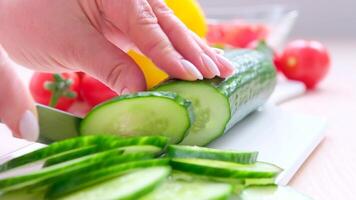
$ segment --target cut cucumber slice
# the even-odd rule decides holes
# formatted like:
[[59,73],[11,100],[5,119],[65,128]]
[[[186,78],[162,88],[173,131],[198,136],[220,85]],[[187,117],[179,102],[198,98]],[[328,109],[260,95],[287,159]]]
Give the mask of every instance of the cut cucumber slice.
[[111,136],[88,136],[86,137],[82,137],[70,139],[62,141],[56,142],[48,146],[32,152],[11,160],[1,165],[0,166],[0,172],[3,172],[13,168],[25,165],[34,162],[47,158],[49,158],[54,155],[62,154],[66,154],[66,151],[70,151],[84,146],[90,146],[95,145],[99,146],[103,143],[108,143],[108,141],[113,142],[119,139],[118,137]]
[[156,146],[160,148],[165,148],[169,140],[165,137],[159,136],[131,137],[133,138],[120,138],[116,136],[102,135],[96,135],[94,136],[84,136],[66,140],[53,143],[46,147],[13,159],[2,165],[0,165],[0,172],[2,172],[31,163],[41,160],[46,159],[50,159],[50,161],[47,161],[47,166],[52,165],[57,162],[73,159],[76,156],[81,157],[82,153],[86,151],[90,152],[90,150],[79,150],[82,148],[89,147],[91,148],[94,144],[97,148],[96,151],[99,152],[104,150],[108,150],[116,148],[137,145],[151,145]]
[[86,146],[82,147],[67,151],[61,154],[59,154],[52,156],[46,160],[43,166],[46,167],[48,167],[57,164],[67,161],[71,160],[88,155],[96,153],[98,151],[98,147],[95,145],[91,145],[93,146]]
[[154,158],[154,155],[147,153],[142,153],[122,155],[122,150],[115,149],[87,156],[66,162],[42,169],[38,171],[27,174],[8,178],[0,180],[0,194],[15,190],[24,188],[29,187],[34,187],[46,185],[50,184],[63,178],[70,177],[77,174],[83,173],[87,173],[88,171],[95,170],[105,167],[135,160],[145,160]]
[[172,145],[169,145],[168,148],[167,154],[169,157],[178,158],[197,158],[206,159],[217,160],[233,162],[244,164],[251,164],[255,163],[258,155],[258,152],[245,152],[231,151],[214,149],[195,146]]
[[123,155],[124,154],[138,153],[142,152],[151,153],[157,155],[161,153],[162,153],[163,149],[159,147],[151,145],[133,145],[135,146],[130,146],[119,148],[120,149],[124,151]]
[[188,134],[181,143],[191,145],[204,145],[215,139],[217,137],[222,134],[228,121],[230,118],[230,111],[228,99],[207,81],[197,81],[193,82],[185,81],[174,81],[159,87],[155,90],[163,91],[167,91],[176,92],[184,98],[188,99],[192,102],[193,106],[193,110],[195,115],[195,120]]
[[230,162],[211,160],[202,159],[176,158],[171,159],[171,165],[173,169],[199,174],[201,174],[218,177],[228,177],[240,179],[251,178],[272,178],[277,176],[281,172],[281,168],[271,164],[259,162],[252,164],[247,165],[234,163]]
[[67,180],[58,181],[50,187],[48,191],[46,196],[50,199],[55,199],[61,196],[63,196],[81,189],[109,179],[120,175],[130,170],[141,168],[159,166],[169,166],[169,159],[154,159],[150,160],[134,161],[125,163],[90,172],[82,175],[77,176]]
[[218,183],[203,181],[188,182],[182,181],[168,180],[151,193],[144,197],[139,200],[228,200],[232,192],[233,187],[229,184],[223,183]]
[[276,83],[276,72],[269,51],[264,48],[260,51],[244,50],[240,50],[229,52],[224,56],[233,63],[236,69],[234,74],[228,78],[223,80],[218,78],[211,80],[207,80],[191,82],[187,81],[169,81],[154,89],[157,91],[167,91],[174,92],[191,101],[193,105],[194,112],[196,117],[191,129],[181,144],[204,146],[208,144],[228,130],[239,121],[266,102],[268,98],[273,91]]
[[191,103],[177,95],[172,93],[160,92],[143,92],[135,94],[129,95],[124,95],[102,104],[94,108],[83,120],[80,127],[80,133],[84,135],[103,134],[116,135],[124,137],[136,136],[159,135],[168,137],[171,143],[178,143],[183,139],[190,127],[191,121],[193,117],[191,110]]
[[255,186],[253,187],[249,187],[243,191],[240,195],[240,200],[310,200],[312,199],[300,193],[289,187],[273,186]]
[[168,177],[171,171],[170,167],[152,167],[150,168],[142,169],[118,177],[108,181],[97,184],[74,193],[73,193],[58,199],[63,200],[114,200],[123,200],[121,199],[130,200],[135,200],[145,195],[150,192],[158,185]]

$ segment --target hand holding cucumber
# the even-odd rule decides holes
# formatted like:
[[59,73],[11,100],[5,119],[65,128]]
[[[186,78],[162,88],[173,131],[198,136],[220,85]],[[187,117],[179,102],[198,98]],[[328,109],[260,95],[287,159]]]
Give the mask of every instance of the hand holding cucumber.
[[[145,0],[133,1],[129,0],[109,1],[86,1],[78,0],[65,2],[58,0],[49,2],[29,0],[19,0],[17,1],[1,1],[0,10],[0,27],[6,27],[1,30],[0,37],[0,43],[11,58],[18,63],[34,70],[50,72],[83,71],[102,81],[107,85],[120,94],[141,91],[146,89],[145,79],[140,69],[130,57],[126,54],[126,50],[138,49],[150,58],[160,68],[172,77],[187,80],[194,80],[218,76],[227,77],[232,73],[233,68],[225,58],[217,54],[200,39],[188,30],[185,26],[161,0]],[[32,100],[26,89],[16,77],[15,73],[11,71],[11,64],[5,53],[1,53],[0,62],[1,77],[0,90],[1,97],[0,106],[0,119],[7,124],[17,136],[30,140],[36,140],[38,136],[38,128],[35,111]]]

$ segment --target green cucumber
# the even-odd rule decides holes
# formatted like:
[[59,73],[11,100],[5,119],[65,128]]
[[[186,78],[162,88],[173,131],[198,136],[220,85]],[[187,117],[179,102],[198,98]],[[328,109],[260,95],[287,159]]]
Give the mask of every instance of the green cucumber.
[[243,190],[238,199],[241,200],[262,200],[260,199],[267,200],[310,200],[312,199],[300,193],[289,187],[276,186],[270,185],[272,186],[257,186],[249,187]]
[[135,200],[145,195],[153,190],[157,186],[163,182],[169,175],[171,171],[170,167],[152,167],[139,170],[123,175],[105,182],[99,183],[68,195],[58,199],[63,200],[98,200],[96,199],[105,200],[124,200]]
[[39,187],[50,184],[63,178],[70,177],[73,175],[81,173],[85,173],[92,170],[97,170],[101,168],[117,164],[121,164],[125,162],[136,160],[140,160],[151,159],[155,157],[155,155],[147,153],[141,153],[121,155],[123,151],[115,149],[87,156],[66,162],[49,167],[30,173],[23,175],[2,179],[0,181],[0,194],[19,189],[30,187]]
[[246,165],[223,161],[212,160],[189,158],[173,158],[171,161],[171,165],[173,169],[188,172],[199,174],[202,174],[210,176],[219,177],[225,177],[241,179],[252,178],[273,178],[277,176],[281,172],[280,168],[274,165],[267,163],[257,162],[254,164],[250,164]]
[[170,143],[178,143],[183,139],[190,127],[193,116],[191,109],[191,103],[177,95],[172,93],[162,92],[143,92],[129,95],[124,95],[104,103],[94,108],[82,121],[80,127],[80,133],[83,135],[91,135],[100,134],[117,135],[123,137],[150,135],[161,135],[169,138]]
[[81,154],[76,154],[75,151],[86,151],[79,149],[86,147],[97,146],[97,152],[122,147],[137,145],[151,145],[156,146],[160,148],[165,148],[168,142],[167,138],[160,136],[150,136],[140,137],[124,138],[120,138],[116,136],[100,135],[96,135],[92,136],[84,136],[61,141],[53,143],[48,146],[24,155],[13,159],[2,165],[0,165],[0,172],[2,172],[31,163],[41,160],[46,159],[52,160],[50,159],[54,156],[53,161],[48,161],[47,165],[51,165],[51,162],[53,163],[62,161],[74,158],[76,156],[74,155],[81,156]]
[[52,156],[60,154],[65,154],[66,151],[71,151],[71,150],[85,146],[99,145],[103,143],[107,143],[109,141],[114,141],[120,138],[114,136],[110,137],[106,136],[107,137],[99,136],[88,136],[86,137],[73,138],[66,140],[53,143],[51,145],[13,159],[1,165],[0,166],[0,172],[2,172],[21,166],[34,162],[44,159],[49,158]]
[[151,193],[147,195],[139,200],[228,200],[233,191],[233,187],[229,184],[225,183],[220,183],[204,181],[189,182],[172,180],[168,180],[165,182],[155,190]]
[[258,152],[243,152],[233,151],[221,150],[209,148],[194,146],[173,145],[169,145],[168,147],[167,154],[169,157],[178,158],[196,158],[216,160],[226,161],[239,163],[244,164],[251,164],[255,163],[258,155]]
[[169,166],[169,159],[152,159],[148,160],[134,161],[125,163],[109,167],[94,171],[81,175],[72,178],[67,180],[58,181],[51,186],[48,191],[46,195],[49,199],[57,198],[84,188],[120,175],[130,170],[147,167],[160,166]]
[[98,151],[98,147],[95,145],[91,145],[93,146],[86,146],[63,152],[63,153],[52,156],[46,160],[43,166],[43,167],[47,167],[64,162],[75,159],[81,157],[96,153]]
[[133,145],[135,146],[130,146],[119,148],[125,152],[122,154],[127,154],[136,153],[145,152],[154,154],[158,155],[158,154],[162,153],[163,149],[159,147],[151,145]]
[[196,118],[188,134],[184,139],[182,144],[203,146],[208,144],[221,135],[226,132],[234,125],[250,113],[266,102],[273,91],[276,84],[276,72],[272,61],[272,57],[268,50],[255,51],[253,50],[236,50],[225,54],[226,58],[232,62],[236,69],[233,75],[223,80],[217,78],[210,80],[205,80],[192,82],[176,80],[167,82],[154,89],[157,91],[167,91],[174,92],[191,101]]

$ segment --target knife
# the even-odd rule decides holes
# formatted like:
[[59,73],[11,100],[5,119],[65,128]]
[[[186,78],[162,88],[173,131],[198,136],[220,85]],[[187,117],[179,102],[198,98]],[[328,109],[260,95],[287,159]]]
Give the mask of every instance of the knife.
[[35,106],[37,107],[39,122],[39,129],[40,131],[39,142],[43,143],[48,144],[52,142],[66,139],[75,137],[80,135],[79,132],[79,128],[82,118],[74,115],[70,113],[46,106],[38,104]]

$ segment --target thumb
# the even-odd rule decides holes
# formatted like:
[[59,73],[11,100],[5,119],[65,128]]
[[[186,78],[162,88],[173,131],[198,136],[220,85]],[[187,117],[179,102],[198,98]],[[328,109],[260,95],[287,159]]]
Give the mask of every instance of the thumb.
[[14,136],[23,138],[32,141],[37,141],[39,134],[39,130],[38,121],[36,115],[36,110],[32,98],[24,84],[19,78],[12,67],[13,63],[9,60],[5,52],[1,49],[0,45],[0,117],[1,121],[5,123],[13,132]]
[[[146,82],[142,71],[130,57],[123,51],[115,46],[103,37],[99,36],[97,37],[91,38],[89,43],[87,42],[81,44],[77,44],[74,48],[80,48],[76,52],[80,55],[73,61],[78,63],[76,65],[81,67],[81,70],[95,77],[101,81],[119,94],[124,94],[132,92],[142,91],[146,89]],[[86,49],[84,51],[80,49]]]

